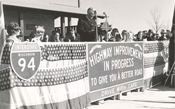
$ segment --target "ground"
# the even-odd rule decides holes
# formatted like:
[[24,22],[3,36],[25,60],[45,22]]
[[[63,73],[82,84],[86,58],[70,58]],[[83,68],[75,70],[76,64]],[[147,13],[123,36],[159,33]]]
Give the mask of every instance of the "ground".
[[121,96],[121,99],[119,100],[114,100],[110,99],[103,101],[105,102],[100,102],[99,105],[92,105],[87,109],[175,109],[175,88],[168,87],[168,86],[159,85],[153,88],[149,89],[148,89],[143,92],[130,92],[126,95],[128,96]]

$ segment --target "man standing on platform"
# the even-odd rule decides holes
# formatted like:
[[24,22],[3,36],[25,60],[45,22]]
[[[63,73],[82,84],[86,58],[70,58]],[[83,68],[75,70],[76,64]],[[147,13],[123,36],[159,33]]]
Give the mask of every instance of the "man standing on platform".
[[80,19],[79,18],[78,24],[77,31],[80,35],[80,40],[81,42],[90,41],[96,41],[96,27],[97,25],[95,20],[96,18],[95,19],[96,10],[95,12],[93,8],[88,8],[87,13],[87,15],[83,17]]

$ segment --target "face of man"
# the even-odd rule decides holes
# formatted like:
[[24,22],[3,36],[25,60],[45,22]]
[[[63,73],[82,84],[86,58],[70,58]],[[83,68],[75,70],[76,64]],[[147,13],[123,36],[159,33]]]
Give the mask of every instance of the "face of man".
[[88,17],[93,18],[94,16],[94,10],[92,9],[88,9],[87,14]]
[[119,34],[120,33],[116,30],[113,30],[112,33],[113,36],[115,36]]

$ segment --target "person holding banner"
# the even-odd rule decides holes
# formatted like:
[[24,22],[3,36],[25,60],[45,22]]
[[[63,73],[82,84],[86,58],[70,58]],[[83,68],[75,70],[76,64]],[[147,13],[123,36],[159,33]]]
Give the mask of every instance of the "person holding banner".
[[92,8],[88,8],[87,13],[87,15],[83,17],[80,19],[79,18],[77,29],[78,34],[80,34],[80,40],[81,42],[90,41],[96,41],[96,27],[97,25],[95,19],[97,18],[95,17],[96,11]]

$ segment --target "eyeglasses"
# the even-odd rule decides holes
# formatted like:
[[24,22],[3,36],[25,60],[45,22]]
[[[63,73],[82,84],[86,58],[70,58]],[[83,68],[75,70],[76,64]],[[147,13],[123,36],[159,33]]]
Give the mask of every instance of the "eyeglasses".
[[44,33],[44,31],[38,31],[35,33]]
[[13,29],[17,31],[22,29],[19,28],[15,28],[17,29]]

